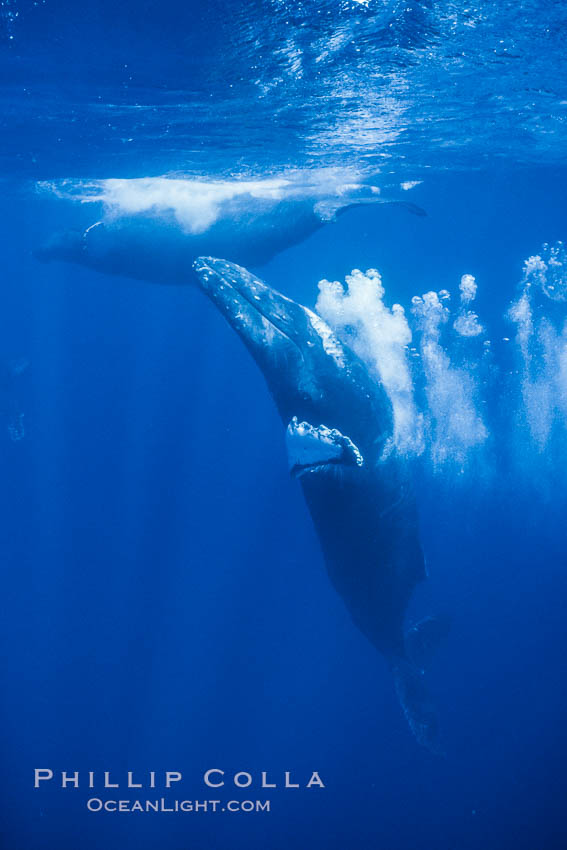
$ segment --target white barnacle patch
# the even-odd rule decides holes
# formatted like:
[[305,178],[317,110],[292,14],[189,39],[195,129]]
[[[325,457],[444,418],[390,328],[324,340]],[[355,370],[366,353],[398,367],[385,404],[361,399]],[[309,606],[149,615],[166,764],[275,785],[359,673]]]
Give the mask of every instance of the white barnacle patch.
[[362,467],[364,463],[363,457],[358,448],[350,438],[344,435],[337,429],[332,429],[322,425],[316,427],[305,421],[299,422],[298,417],[293,417],[286,431],[286,443],[290,473],[295,477],[299,477],[308,472],[322,471],[336,465],[345,466]]
[[310,310],[306,308],[304,309],[313,328],[321,339],[325,353],[331,357],[340,368],[345,368],[346,363],[343,346],[338,338],[327,324],[318,316]]

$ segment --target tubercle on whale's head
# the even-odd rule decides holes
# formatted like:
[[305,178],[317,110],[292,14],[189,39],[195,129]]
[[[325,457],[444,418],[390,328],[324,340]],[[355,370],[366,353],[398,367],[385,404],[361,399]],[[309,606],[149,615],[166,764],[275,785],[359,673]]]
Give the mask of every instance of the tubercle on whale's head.
[[[201,287],[240,336],[262,370],[286,427],[294,417],[314,429],[310,436],[316,438],[319,446],[344,448],[346,437],[364,458],[380,454],[381,448],[377,443],[377,435],[389,435],[392,431],[392,414],[390,404],[382,387],[369,376],[367,368],[357,356],[337,338],[330,328],[318,315],[275,290],[243,268],[227,261],[208,257],[199,257],[193,266]],[[338,441],[322,439],[323,431],[336,434]]]

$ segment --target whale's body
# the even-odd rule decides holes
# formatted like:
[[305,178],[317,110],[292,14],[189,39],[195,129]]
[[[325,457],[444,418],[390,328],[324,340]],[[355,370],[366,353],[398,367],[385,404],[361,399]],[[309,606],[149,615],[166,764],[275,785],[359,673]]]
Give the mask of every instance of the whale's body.
[[328,574],[358,628],[385,657],[394,673],[397,691],[410,726],[420,742],[436,752],[439,746],[437,720],[423,683],[422,668],[426,655],[446,630],[444,621],[428,618],[406,632],[404,625],[406,608],[416,585],[426,577],[424,558],[419,539],[417,512],[412,485],[405,465],[388,449],[393,427],[391,406],[383,387],[370,377],[364,363],[334,335],[318,315],[280,294],[242,268],[223,260],[201,257],[194,263],[201,287],[241,337],[262,370],[286,428],[286,440],[291,474],[298,477],[322,547]]
[[200,255],[218,256],[247,267],[260,267],[285,249],[301,242],[352,207],[370,204],[396,204],[418,215],[425,214],[419,207],[403,201],[387,200],[362,187],[338,195],[308,196],[264,191],[259,196],[241,191],[218,201],[192,199],[184,181],[168,181],[163,178],[159,186],[163,194],[173,194],[170,204],[176,204],[175,183],[183,184],[176,192],[187,193],[186,205],[192,204],[188,210],[161,202],[161,206],[152,205],[151,186],[137,190],[137,208],[129,211],[126,199],[118,211],[111,206],[103,218],[82,231],[69,231],[55,234],[35,252],[39,260],[78,263],[104,273],[165,284],[186,285],[193,280],[192,263]]
[[[243,340],[263,372],[286,429],[286,439],[291,473],[298,477],[320,541],[329,577],[358,628],[385,658],[393,671],[397,692],[412,731],[420,742],[436,752],[439,747],[436,715],[423,684],[423,666],[427,655],[445,631],[445,623],[430,617],[408,630],[403,627],[407,606],[416,585],[427,576],[419,538],[416,506],[411,480],[404,463],[390,450],[393,425],[391,405],[383,387],[370,376],[364,363],[336,337],[319,316],[269,287],[236,262],[260,266],[279,250],[306,237],[345,206],[330,199],[316,205],[306,200],[247,199],[244,208],[240,197],[232,210],[229,203],[209,226],[194,233],[184,231],[175,220],[136,215],[93,225],[83,233],[65,233],[39,251],[40,258],[79,262],[103,272],[162,283],[184,284],[197,282]],[[205,248],[228,259],[195,258]]]

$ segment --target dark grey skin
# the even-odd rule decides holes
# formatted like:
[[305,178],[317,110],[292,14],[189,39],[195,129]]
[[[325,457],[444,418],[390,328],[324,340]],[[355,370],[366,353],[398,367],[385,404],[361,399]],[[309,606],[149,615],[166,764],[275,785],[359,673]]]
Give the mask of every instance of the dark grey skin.
[[262,371],[285,426],[296,420],[340,432],[339,443],[345,438],[359,450],[356,456],[351,448],[329,458],[335,447],[310,448],[302,455],[302,437],[292,430],[293,445],[306,463],[291,469],[299,478],[322,548],[329,577],[360,631],[386,658],[394,674],[397,692],[411,728],[421,744],[438,753],[439,747],[437,718],[423,683],[422,666],[426,656],[446,630],[446,623],[429,617],[405,633],[404,622],[407,605],[417,583],[427,576],[419,538],[417,512],[411,481],[406,467],[387,447],[393,431],[392,409],[383,387],[370,378],[364,363],[337,339],[317,315],[274,290],[242,268],[223,260],[199,257],[194,266],[201,287],[240,336]]
[[201,233],[185,232],[173,217],[142,214],[95,223],[84,231],[68,231],[56,234],[34,253],[40,261],[62,261],[78,263],[107,274],[124,276],[163,284],[186,285],[194,280],[192,263],[200,255],[220,256],[246,266],[260,267],[283,250],[302,241],[353,207],[367,204],[386,203],[398,205],[417,215],[425,214],[418,206],[402,201],[389,201],[376,196],[348,198],[299,199],[275,200],[241,196],[224,202],[217,221]]

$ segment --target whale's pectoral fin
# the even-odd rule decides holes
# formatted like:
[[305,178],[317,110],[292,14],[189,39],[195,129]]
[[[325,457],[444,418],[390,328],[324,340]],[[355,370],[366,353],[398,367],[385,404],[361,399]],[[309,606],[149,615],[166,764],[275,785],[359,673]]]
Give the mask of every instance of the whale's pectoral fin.
[[373,204],[385,204],[398,206],[404,208],[409,212],[420,217],[425,217],[427,214],[424,209],[410,202],[382,198],[379,196],[367,196],[357,199],[351,199],[347,201],[334,198],[321,200],[314,205],[314,211],[318,218],[323,222],[335,221],[337,217],[341,215],[350,209],[356,207]]

